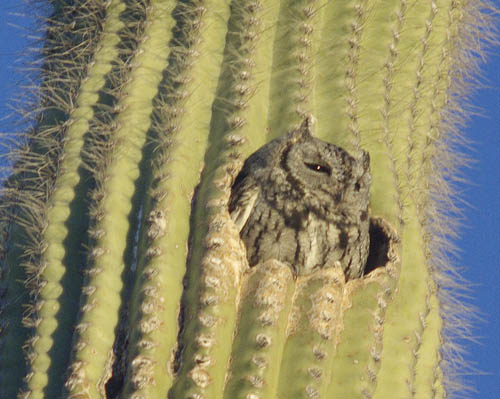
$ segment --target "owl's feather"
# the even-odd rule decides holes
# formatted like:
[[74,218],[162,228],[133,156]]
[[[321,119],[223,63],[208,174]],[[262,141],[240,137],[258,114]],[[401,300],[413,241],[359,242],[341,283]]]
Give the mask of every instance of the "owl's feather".
[[240,232],[246,224],[249,217],[253,209],[259,194],[259,190],[257,186],[254,186],[253,189],[244,190],[239,192],[241,194],[235,199],[233,207],[234,209],[230,216]]

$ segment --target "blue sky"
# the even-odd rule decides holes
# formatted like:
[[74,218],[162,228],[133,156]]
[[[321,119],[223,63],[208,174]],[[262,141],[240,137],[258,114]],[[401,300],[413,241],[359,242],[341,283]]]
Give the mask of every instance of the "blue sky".
[[[473,116],[463,134],[471,142],[470,149],[463,151],[477,161],[469,168],[463,170],[468,183],[459,188],[463,191],[460,196],[468,204],[463,207],[465,219],[462,228],[462,233],[456,244],[461,250],[457,264],[464,266],[463,275],[471,283],[470,300],[479,310],[478,316],[483,320],[475,324],[474,336],[479,343],[466,345],[470,352],[469,357],[484,374],[472,376],[478,392],[474,397],[483,399],[490,398],[500,398],[500,347],[499,343],[500,333],[500,276],[499,269],[500,263],[498,259],[500,240],[500,114],[500,48],[490,49],[490,54],[486,64],[482,66],[482,81],[486,88],[475,91],[470,102],[479,108],[481,115]],[[496,1],[497,7],[500,7],[500,2]]]
[[[480,321],[475,322],[473,333],[476,342],[466,342],[467,357],[481,372],[467,377],[473,384],[476,391],[471,397],[483,399],[500,398],[500,344],[500,274],[497,268],[500,264],[498,259],[500,240],[500,111],[500,48],[489,49],[488,62],[482,66],[481,81],[485,87],[474,91],[471,102],[475,107],[479,107],[478,115],[472,115],[464,134],[471,144],[462,150],[469,156],[477,161],[464,172],[467,183],[459,187],[460,197],[467,204],[462,206],[465,218],[462,226],[460,238],[455,242],[460,251],[456,264],[463,267],[462,274],[470,283],[469,302],[477,307]],[[0,0],[0,131],[4,132],[14,130],[13,120],[7,117],[12,112],[7,105],[19,94],[19,85],[25,83],[23,75],[17,72],[26,53],[30,31],[26,26],[33,24],[32,13],[27,13],[22,0]],[[500,8],[500,0],[495,0],[495,4]]]

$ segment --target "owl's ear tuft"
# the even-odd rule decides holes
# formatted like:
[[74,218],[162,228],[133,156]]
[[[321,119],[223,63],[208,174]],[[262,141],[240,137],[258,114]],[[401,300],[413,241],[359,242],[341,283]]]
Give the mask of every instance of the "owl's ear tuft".
[[316,119],[310,114],[308,112],[305,116],[303,121],[300,126],[292,131],[289,136],[291,144],[294,144],[300,142],[306,141],[312,137],[313,137],[313,128]]
[[316,122],[316,120],[311,113],[307,113],[305,116],[303,121],[299,129],[304,135],[313,136],[314,126]]

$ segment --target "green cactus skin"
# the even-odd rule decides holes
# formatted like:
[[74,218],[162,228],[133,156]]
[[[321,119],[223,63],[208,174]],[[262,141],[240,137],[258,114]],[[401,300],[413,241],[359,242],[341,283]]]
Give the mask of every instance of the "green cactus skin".
[[[351,398],[446,398],[462,387],[450,368],[454,353],[445,350],[451,321],[464,319],[446,287],[451,287],[445,241],[452,222],[442,212],[443,205],[452,206],[448,177],[460,163],[452,145],[461,116],[460,101],[481,51],[478,40],[492,39],[489,16],[494,7],[481,0],[361,0],[345,2],[321,0],[190,0],[63,0],[50,2],[54,9],[46,24],[36,122],[14,153],[15,163],[1,193],[0,220],[0,398],[188,398],[192,399]],[[371,250],[366,275],[347,282],[339,269],[325,269],[308,276],[294,276],[289,266],[273,260],[249,269],[244,247],[226,209],[233,181],[247,156],[266,142],[295,128],[306,115],[314,115],[314,135],[343,147],[354,154],[366,149],[371,157]],[[451,319],[444,314],[443,305],[455,309]]]
[[291,309],[291,299],[294,285],[292,273],[289,267],[279,262],[270,261],[251,270],[245,280],[241,297],[241,315],[232,350],[237,356],[233,356],[229,372],[230,378],[225,390],[225,398],[233,398],[244,397],[251,394],[273,397],[276,393],[285,340],[288,315]]

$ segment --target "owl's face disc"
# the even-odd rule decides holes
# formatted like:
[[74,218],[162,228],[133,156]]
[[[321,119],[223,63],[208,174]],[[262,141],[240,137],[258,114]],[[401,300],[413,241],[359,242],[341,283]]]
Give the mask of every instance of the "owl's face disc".
[[298,198],[311,210],[321,214],[327,214],[337,208],[337,212],[342,218],[346,213],[360,212],[368,207],[369,191],[371,177],[369,171],[369,158],[366,152],[358,159],[353,157],[341,148],[313,137],[309,134],[305,134],[300,138],[292,141],[288,147],[284,147],[280,159],[280,163],[276,162],[274,174],[285,173],[287,181],[290,185],[291,192],[296,192],[291,197]]

